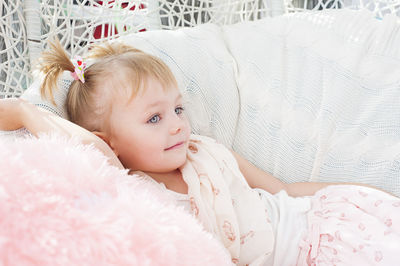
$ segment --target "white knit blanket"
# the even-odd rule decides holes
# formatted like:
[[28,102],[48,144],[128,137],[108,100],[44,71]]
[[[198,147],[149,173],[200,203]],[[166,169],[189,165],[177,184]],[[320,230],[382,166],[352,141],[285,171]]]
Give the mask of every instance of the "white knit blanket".
[[400,25],[396,16],[386,16],[383,21],[375,19],[368,11],[335,10],[323,12],[297,14],[250,23],[239,24],[224,28],[224,37],[229,49],[237,63],[237,81],[239,89],[241,106],[233,148],[265,170],[288,182],[308,181],[353,182],[367,183],[384,189],[400,196]]

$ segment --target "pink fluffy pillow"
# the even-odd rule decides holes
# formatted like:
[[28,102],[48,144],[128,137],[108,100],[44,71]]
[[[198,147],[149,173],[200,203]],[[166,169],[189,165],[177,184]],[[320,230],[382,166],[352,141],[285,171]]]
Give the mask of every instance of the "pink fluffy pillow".
[[0,139],[0,265],[174,265],[230,265],[230,257],[222,245],[203,229],[193,217],[174,205],[152,185],[113,167],[108,165],[104,156],[93,147],[81,145],[76,141],[53,136],[39,139],[29,138],[13,142]]

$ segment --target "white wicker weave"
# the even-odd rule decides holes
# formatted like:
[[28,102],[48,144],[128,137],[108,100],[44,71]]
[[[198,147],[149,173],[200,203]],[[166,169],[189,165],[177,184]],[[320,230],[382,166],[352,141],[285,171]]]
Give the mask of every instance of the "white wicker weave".
[[27,88],[31,81],[30,71],[35,64],[36,60],[45,46],[48,38],[56,34],[72,56],[83,53],[87,44],[117,37],[129,33],[143,30],[166,29],[174,29],[180,27],[189,27],[208,22],[225,25],[241,21],[255,20],[269,16],[274,16],[289,12],[296,12],[312,9],[341,8],[345,7],[356,8],[367,8],[375,12],[379,18],[388,13],[397,13],[400,17],[400,0],[394,0],[134,0],[1,0],[0,4],[2,15],[0,23],[0,98],[18,96]]
[[23,6],[20,0],[2,0],[0,3],[1,16],[0,21],[0,98],[19,96],[30,83],[29,76],[29,60],[27,46],[27,36],[23,11]]

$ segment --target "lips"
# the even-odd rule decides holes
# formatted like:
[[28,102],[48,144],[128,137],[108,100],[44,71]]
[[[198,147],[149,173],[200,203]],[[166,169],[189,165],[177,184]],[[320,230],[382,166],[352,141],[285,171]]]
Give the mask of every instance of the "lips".
[[181,147],[184,143],[183,141],[177,143],[176,144],[165,149],[165,151],[170,150]]

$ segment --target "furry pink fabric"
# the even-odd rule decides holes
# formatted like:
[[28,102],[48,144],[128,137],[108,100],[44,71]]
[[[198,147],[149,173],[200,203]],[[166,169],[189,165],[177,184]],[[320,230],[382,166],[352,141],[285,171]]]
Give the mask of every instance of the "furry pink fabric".
[[222,245],[209,234],[205,232],[194,218],[169,202],[154,186],[107,164],[106,159],[99,151],[92,147],[83,145],[74,140],[68,140],[54,136],[39,139],[29,138],[12,142],[0,139],[0,265],[167,265],[231,265],[230,257]]

